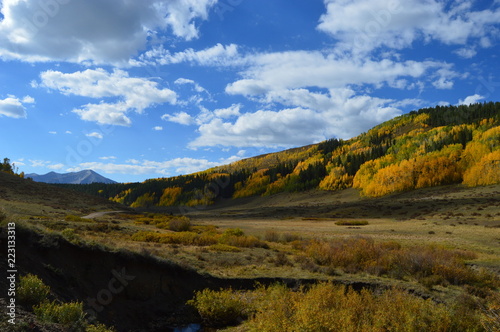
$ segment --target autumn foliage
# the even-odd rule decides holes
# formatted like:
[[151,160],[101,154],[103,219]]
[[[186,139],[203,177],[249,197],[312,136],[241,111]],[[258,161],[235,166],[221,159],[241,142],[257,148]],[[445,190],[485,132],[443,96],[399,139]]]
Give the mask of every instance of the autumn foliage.
[[228,165],[216,167],[199,173],[162,179],[153,179],[140,183],[106,185],[102,184],[80,185],[71,188],[106,197],[121,203],[137,207],[182,205],[186,206],[209,205],[221,198],[227,199],[316,189],[325,190],[339,190],[352,187],[359,189],[362,195],[378,196],[425,187],[462,183],[468,186],[486,185],[500,183],[500,103],[491,102],[466,106],[441,106],[414,111],[385,122],[358,136],[348,140],[330,139],[321,143],[241,160]]
[[[379,292],[374,292],[368,289],[356,291],[346,286],[324,282],[307,287],[302,287],[297,291],[292,290],[283,285],[277,284],[266,287],[262,286],[252,291],[237,291],[230,289],[215,291],[207,289],[196,293],[194,298],[187,303],[196,308],[206,325],[217,327],[240,324],[242,320],[246,320],[237,331],[285,331],[289,332],[300,331],[342,331],[361,332],[398,331],[485,331],[485,327],[496,326],[488,321],[490,317],[479,309],[464,295],[453,305],[435,302],[431,299],[424,299],[400,289],[394,288]],[[486,301],[488,308],[498,306],[498,300],[490,298]]]

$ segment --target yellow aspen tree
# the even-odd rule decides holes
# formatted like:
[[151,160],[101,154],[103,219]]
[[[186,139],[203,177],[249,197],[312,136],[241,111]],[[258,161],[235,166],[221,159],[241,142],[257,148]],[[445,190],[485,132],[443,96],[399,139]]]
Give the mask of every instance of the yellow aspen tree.
[[500,149],[486,155],[476,164],[464,172],[464,177],[463,184],[470,186],[488,185],[500,183]]

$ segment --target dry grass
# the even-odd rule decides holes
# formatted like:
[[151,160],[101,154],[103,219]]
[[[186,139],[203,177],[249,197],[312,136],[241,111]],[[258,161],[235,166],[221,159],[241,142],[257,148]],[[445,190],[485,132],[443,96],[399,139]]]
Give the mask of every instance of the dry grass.
[[[476,279],[482,266],[500,273],[500,237],[493,227],[500,225],[500,185],[487,187],[467,188],[456,186],[432,188],[376,199],[362,199],[353,188],[333,193],[316,191],[307,193],[285,194],[262,198],[250,198],[223,203],[203,210],[195,210],[183,216],[157,211],[153,213],[123,213],[103,216],[93,220],[80,219],[94,206],[90,203],[84,207],[81,200],[75,200],[75,205],[52,198],[46,204],[41,200],[20,199],[21,192],[0,197],[0,203],[9,219],[31,224],[41,229],[64,234],[75,243],[96,243],[112,249],[125,249],[170,260],[219,277],[258,278],[266,277],[329,280],[347,283],[359,282],[386,286],[395,285],[442,300],[448,300],[467,285],[482,288],[489,283]],[[349,223],[369,222],[361,227],[338,227],[339,220]],[[123,209],[100,202],[95,209],[102,211]],[[469,257],[455,257],[457,252],[473,252]],[[410,265],[411,261],[419,261],[417,267]],[[445,265],[447,259],[456,265]],[[392,263],[399,260],[399,269]]]

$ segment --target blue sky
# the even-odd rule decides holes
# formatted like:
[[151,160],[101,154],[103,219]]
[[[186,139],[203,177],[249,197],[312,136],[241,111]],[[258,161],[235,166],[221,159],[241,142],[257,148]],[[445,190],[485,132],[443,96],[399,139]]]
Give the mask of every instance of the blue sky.
[[418,108],[499,100],[500,82],[499,63],[500,1],[372,0],[4,0],[0,2],[0,151],[26,173],[65,172],[92,169],[116,181],[129,182],[188,173],[261,154],[314,143],[333,137],[346,139],[357,135],[386,120]]

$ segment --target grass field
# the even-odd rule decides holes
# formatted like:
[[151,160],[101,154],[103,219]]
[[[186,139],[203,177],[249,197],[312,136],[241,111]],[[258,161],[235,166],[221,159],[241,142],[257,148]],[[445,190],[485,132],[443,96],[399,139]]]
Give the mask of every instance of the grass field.
[[275,278],[325,281],[332,280],[346,285],[360,283],[386,289],[393,287],[409,290],[420,296],[447,303],[455,303],[459,294],[488,294],[498,291],[500,270],[500,185],[471,188],[456,185],[430,188],[373,199],[362,198],[354,188],[337,192],[315,191],[221,201],[212,206],[187,209],[181,207],[112,213],[89,219],[81,218],[93,212],[124,210],[123,206],[43,185],[26,183],[23,188],[3,186],[0,198],[0,205],[10,220],[43,233],[58,234],[76,245],[97,244],[111,251],[125,249],[147,256],[155,256],[195,270],[202,274],[223,278]]

